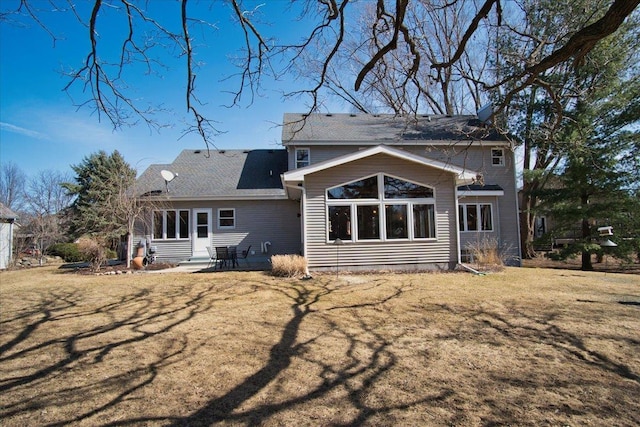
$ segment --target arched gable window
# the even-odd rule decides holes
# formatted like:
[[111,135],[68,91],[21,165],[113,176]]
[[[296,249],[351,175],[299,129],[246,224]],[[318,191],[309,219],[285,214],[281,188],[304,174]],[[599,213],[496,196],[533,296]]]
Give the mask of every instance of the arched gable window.
[[434,188],[400,178],[380,173],[327,189],[327,237],[330,242],[338,238],[344,241],[374,241],[436,239],[435,208],[435,193]]

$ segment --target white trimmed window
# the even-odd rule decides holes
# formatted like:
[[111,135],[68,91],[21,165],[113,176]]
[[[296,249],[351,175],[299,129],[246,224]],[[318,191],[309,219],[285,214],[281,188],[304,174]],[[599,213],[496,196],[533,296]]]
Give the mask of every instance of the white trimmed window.
[[473,204],[459,204],[459,225],[460,231],[493,231],[493,223],[492,204],[475,203]]
[[491,151],[491,156],[492,166],[503,166],[505,165],[505,161],[504,150],[503,148],[492,148]]
[[218,209],[218,229],[231,229],[235,228],[235,208],[228,208],[226,209]]
[[296,168],[300,168],[305,167],[310,165],[310,149],[308,148],[296,148],[295,151],[295,157],[296,161],[295,166]]
[[328,189],[326,193],[327,203],[327,241],[334,241],[338,238],[344,241],[382,241],[432,239],[436,239],[435,206],[434,189],[430,187],[381,173]]
[[157,210],[153,212],[152,227],[153,232],[152,239],[157,240],[189,239],[190,217],[189,210]]

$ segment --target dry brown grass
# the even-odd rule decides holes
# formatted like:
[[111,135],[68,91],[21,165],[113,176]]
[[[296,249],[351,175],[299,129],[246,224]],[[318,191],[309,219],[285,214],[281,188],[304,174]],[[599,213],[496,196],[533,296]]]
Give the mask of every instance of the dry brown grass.
[[510,269],[480,277],[465,273],[317,276],[312,280],[279,279],[263,273],[167,274],[139,274],[124,276],[92,276],[65,274],[50,268],[1,273],[0,414],[3,426],[65,425],[88,426],[135,425],[258,425],[270,426],[387,425],[463,426],[516,425],[598,425],[632,426],[640,424],[640,276],[539,269]]
[[307,262],[306,258],[299,255],[292,255],[275,255],[271,257],[271,273],[276,276],[281,277],[300,277],[306,275],[307,266]]

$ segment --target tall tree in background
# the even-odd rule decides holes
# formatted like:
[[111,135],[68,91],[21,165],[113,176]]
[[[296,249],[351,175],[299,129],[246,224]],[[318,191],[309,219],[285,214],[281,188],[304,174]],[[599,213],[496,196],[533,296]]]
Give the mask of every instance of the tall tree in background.
[[71,204],[73,197],[63,188],[62,184],[70,180],[71,176],[52,170],[41,171],[35,176],[29,179],[25,195],[26,214],[23,222],[25,232],[32,236],[33,243],[37,244],[42,256],[51,244],[66,240],[66,233],[67,229],[66,222],[66,210]]
[[[307,23],[297,35],[288,34],[290,40],[277,40],[273,35],[264,3],[233,0],[218,3],[196,2],[185,0],[169,4],[143,1],[97,0],[88,3],[48,0],[44,9],[38,9],[38,2],[26,0],[0,2],[0,19],[7,22],[31,20],[50,34],[54,42],[60,39],[47,25],[54,10],[56,20],[64,12],[78,20],[78,24],[87,31],[88,51],[81,66],[69,73],[70,82],[65,89],[79,88],[86,97],[77,104],[92,106],[100,117],[105,117],[117,128],[140,120],[153,127],[161,126],[155,115],[161,108],[162,101],[141,100],[124,81],[125,69],[141,70],[148,76],[164,65],[157,61],[164,54],[178,59],[183,68],[186,109],[191,118],[187,132],[196,132],[209,147],[220,133],[215,118],[202,100],[215,95],[198,93],[196,83],[198,71],[207,72],[205,61],[195,59],[206,58],[207,38],[215,28],[221,10],[229,13],[239,29],[235,61],[239,68],[235,88],[229,89],[232,106],[240,103],[243,93],[249,92],[248,100],[259,95],[264,78],[281,78],[309,58],[317,59],[313,79],[301,83],[302,89],[292,91],[289,95],[305,95],[311,112],[322,108],[322,94],[334,93],[331,80],[353,90],[339,92],[341,98],[360,108],[364,105],[350,95],[372,85],[370,79],[388,79],[386,87],[392,89],[386,102],[397,111],[414,111],[426,105],[413,102],[408,95],[422,91],[432,83],[441,85],[457,73],[487,93],[501,91],[496,111],[501,111],[509,105],[513,98],[533,85],[550,70],[563,64],[579,64],[600,41],[614,33],[639,5],[640,0],[603,0],[597,10],[585,9],[572,15],[550,16],[551,20],[585,17],[580,25],[565,28],[551,39],[538,39],[523,28],[521,14],[507,12],[505,8],[518,7],[521,3],[495,0],[433,2],[422,0],[379,0],[369,15],[361,13],[368,3],[345,0],[322,0],[303,2],[267,2],[278,8],[269,10]],[[465,61],[481,49],[489,50],[491,40],[484,36],[485,23],[516,40],[527,38],[523,61],[512,63],[511,71],[496,78],[465,73],[469,68]],[[350,44],[347,35],[365,29],[371,43]],[[442,34],[454,35],[456,39],[443,45],[435,38]],[[335,65],[341,58],[352,57],[356,60],[344,67]],[[439,24],[466,16],[459,24],[445,26],[444,32]],[[403,73],[379,73],[389,66]],[[107,44],[99,36],[104,34],[115,34]],[[126,30],[120,33],[108,30],[122,25]],[[166,21],[168,7],[174,8],[169,15],[176,21]],[[444,104],[444,111],[455,107]],[[553,93],[553,85],[544,89]],[[159,108],[147,107],[159,103]],[[121,49],[112,48],[116,42]],[[568,8],[562,12],[574,13]]]
[[[593,127],[588,122],[596,117],[585,117],[578,109],[600,110],[614,107],[607,101],[612,97],[616,97],[621,88],[638,79],[638,17],[636,13],[620,28],[616,34],[603,40],[588,54],[581,58],[580,66],[566,61],[543,72],[527,87],[514,95],[510,85],[505,86],[502,96],[511,95],[511,102],[505,110],[505,126],[516,139],[523,153],[523,178],[520,221],[523,257],[535,256],[533,247],[535,219],[539,210],[540,194],[572,153],[580,156],[583,151],[582,145]],[[576,28],[586,26],[607,10],[607,2],[596,0],[555,1],[532,0],[519,3],[523,6],[522,16],[526,17],[526,36],[513,38],[510,34],[498,36],[498,72],[505,75],[512,75],[522,62],[534,62],[556,50]],[[627,117],[626,124],[638,121],[637,117]],[[574,137],[581,132],[582,138]]]
[[640,130],[638,126],[640,119],[640,80],[637,75],[632,81],[627,80],[628,70],[621,74],[617,63],[627,60],[613,40],[604,45],[602,55],[607,55],[609,61],[599,67],[610,68],[609,79],[578,101],[559,137],[573,146],[562,165],[559,186],[543,192],[545,201],[541,207],[557,221],[559,232],[580,228],[580,238],[565,251],[565,255],[581,253],[582,270],[592,270],[592,254],[600,249],[596,239],[598,226],[616,225],[618,235],[630,238],[637,238],[640,230],[634,228],[638,224],[628,221],[630,213],[637,215],[640,204],[636,194],[640,188]]
[[74,183],[65,183],[64,186],[70,195],[76,197],[72,207],[71,231],[73,236],[78,237],[83,235],[98,236],[115,241],[127,232],[127,227],[118,211],[118,201],[123,193],[133,184],[137,173],[124,159],[119,152],[115,151],[109,155],[103,151],[99,151],[84,158],[82,162],[71,166],[76,175]]
[[25,189],[27,178],[24,172],[15,164],[11,162],[2,163],[0,171],[0,201],[7,207],[15,212],[22,211],[24,207]]

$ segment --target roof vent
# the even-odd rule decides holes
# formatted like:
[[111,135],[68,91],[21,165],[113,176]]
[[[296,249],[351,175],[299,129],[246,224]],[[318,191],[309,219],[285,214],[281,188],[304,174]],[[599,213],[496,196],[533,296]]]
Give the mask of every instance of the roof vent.
[[201,150],[194,150],[194,152],[192,153],[196,154],[200,154],[201,152]]
[[331,113],[325,115],[328,117],[332,117],[333,115],[334,114],[329,114]]
[[219,150],[219,152],[218,150],[219,154],[225,154],[226,152],[226,150]]
[[350,116],[351,117],[356,117],[356,114],[351,113]]
[[478,109],[477,114],[478,118],[484,123],[488,123],[490,118],[493,113],[493,107],[491,103],[490,103]]

